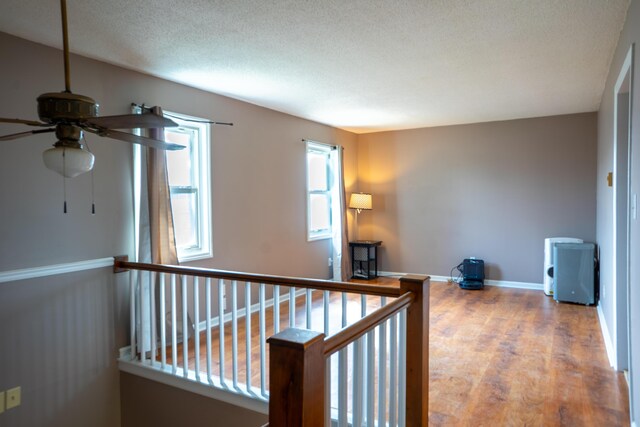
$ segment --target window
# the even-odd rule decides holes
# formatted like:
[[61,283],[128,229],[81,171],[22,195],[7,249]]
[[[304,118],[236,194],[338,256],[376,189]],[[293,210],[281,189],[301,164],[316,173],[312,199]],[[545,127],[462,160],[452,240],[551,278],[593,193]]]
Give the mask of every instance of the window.
[[167,116],[180,126],[165,129],[165,141],[183,145],[186,149],[174,151],[167,151],[167,162],[169,183],[178,257],[181,262],[212,257],[210,203],[210,177],[209,124],[198,122],[198,120],[205,120],[167,112]]
[[306,158],[307,162],[307,231],[308,229],[307,237],[309,241],[330,238],[332,237],[332,223],[331,219],[332,205],[332,164],[331,147],[327,145],[313,142],[307,142]]

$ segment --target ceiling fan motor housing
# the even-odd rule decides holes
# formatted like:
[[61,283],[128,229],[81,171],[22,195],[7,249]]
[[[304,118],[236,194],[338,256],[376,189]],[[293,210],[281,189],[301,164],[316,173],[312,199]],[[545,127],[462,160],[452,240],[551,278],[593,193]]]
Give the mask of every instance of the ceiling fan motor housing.
[[37,98],[39,118],[45,123],[56,124],[62,122],[72,122],[78,120],[93,118],[98,116],[98,104],[91,98],[86,96],[65,92],[59,93],[46,93],[41,95]]

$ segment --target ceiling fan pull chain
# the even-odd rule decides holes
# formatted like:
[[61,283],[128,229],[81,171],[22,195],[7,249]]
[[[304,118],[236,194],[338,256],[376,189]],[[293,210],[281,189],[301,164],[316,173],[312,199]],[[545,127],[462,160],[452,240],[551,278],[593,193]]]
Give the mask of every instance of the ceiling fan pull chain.
[[[95,201],[94,180],[94,170],[92,167],[91,172],[91,197],[92,201],[91,212],[92,215],[95,215]],[[86,138],[83,133],[83,135],[82,139],[89,153],[93,154],[91,149]]]
[[95,215],[95,200],[94,181],[94,171],[92,168],[91,173],[91,191],[92,203],[92,207],[91,211],[92,215]]
[[63,148],[62,156],[63,168],[63,172],[62,176],[63,180],[63,196],[64,200],[63,211],[64,214],[67,214],[66,185],[66,157],[65,153],[67,149]]

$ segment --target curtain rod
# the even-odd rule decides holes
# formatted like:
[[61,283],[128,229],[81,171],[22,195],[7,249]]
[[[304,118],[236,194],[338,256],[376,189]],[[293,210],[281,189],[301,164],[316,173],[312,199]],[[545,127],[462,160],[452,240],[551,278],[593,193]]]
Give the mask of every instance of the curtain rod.
[[[227,122],[220,122],[209,120],[187,119],[173,115],[169,113],[163,112],[163,115],[173,118],[177,118],[177,119],[189,122],[202,123],[208,124],[219,125],[233,126],[233,123]],[[131,103],[131,106],[138,107],[143,110],[150,111],[154,107],[149,107],[144,104]]]

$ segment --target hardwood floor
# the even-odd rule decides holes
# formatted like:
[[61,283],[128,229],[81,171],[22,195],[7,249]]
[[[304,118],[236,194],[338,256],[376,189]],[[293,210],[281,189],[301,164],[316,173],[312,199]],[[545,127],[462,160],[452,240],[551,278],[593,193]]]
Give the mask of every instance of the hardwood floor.
[[[430,349],[429,424],[435,426],[628,426],[628,391],[624,377],[609,366],[595,307],[556,303],[540,291],[487,287],[481,291],[465,291],[446,283],[432,282],[430,292]],[[252,384],[259,387],[258,316],[251,316],[253,337],[251,355],[254,366],[252,370]],[[246,376],[245,327],[242,318],[239,324],[238,348],[239,352],[238,380],[243,383]],[[321,293],[313,293],[314,325],[321,325]],[[332,311],[336,305],[336,315],[332,317],[332,331],[339,328],[340,299],[336,293],[331,298]],[[296,324],[304,326],[304,297],[297,297]],[[225,341],[227,378],[230,378],[231,340],[227,334]],[[349,298],[349,314],[357,316],[360,310],[359,297]],[[281,328],[288,325],[288,303],[282,303],[280,318]],[[201,371],[206,369],[204,352],[205,332],[200,335],[201,348]],[[213,328],[213,353],[218,355],[217,328]],[[189,364],[193,370],[195,362],[192,339],[190,341]],[[380,299],[369,298],[368,311],[375,309]],[[392,279],[382,278],[376,281],[385,284],[398,283]],[[268,310],[266,324],[273,325],[272,311]],[[219,375],[219,365],[214,362],[214,374]],[[267,337],[273,333],[272,326],[267,329]]]
[[623,374],[615,372],[609,365],[595,307],[556,303],[540,291],[487,287],[481,291],[465,291],[452,284],[434,283],[431,288],[430,345],[430,425],[556,426],[628,426],[628,390]]

